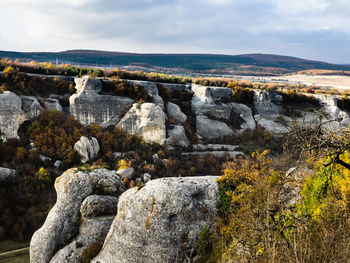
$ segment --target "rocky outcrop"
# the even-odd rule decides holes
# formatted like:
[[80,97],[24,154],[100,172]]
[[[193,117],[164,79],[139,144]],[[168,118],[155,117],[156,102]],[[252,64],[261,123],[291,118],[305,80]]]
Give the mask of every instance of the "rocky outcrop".
[[172,125],[168,132],[169,135],[166,142],[170,145],[176,146],[180,146],[185,147],[189,146],[190,142],[187,137],[183,126],[179,125]]
[[143,87],[148,94],[149,96],[152,100],[152,102],[163,109],[164,109],[164,102],[162,98],[159,95],[157,84],[158,83],[146,81],[128,80],[127,82],[131,85],[139,85]]
[[197,132],[200,137],[210,139],[223,137],[229,135],[238,135],[248,130],[255,130],[256,124],[253,118],[251,109],[247,105],[230,102],[232,93],[231,89],[226,88],[208,87],[194,85],[193,87],[194,95],[192,99],[192,110],[196,115]]
[[[89,244],[96,242],[102,243],[113,219],[115,213],[118,196],[125,190],[121,179],[112,171],[104,169],[97,169],[90,172],[76,169],[71,169],[66,171],[63,175],[56,179],[55,186],[57,194],[57,199],[56,203],[49,213],[43,226],[37,231],[33,235],[30,245],[30,261],[37,263],[57,262],[64,263],[81,262],[81,257],[83,252]],[[99,195],[103,192],[103,196]]]
[[76,150],[82,158],[81,161],[84,163],[93,160],[97,155],[99,151],[100,147],[98,142],[96,138],[92,137],[90,141],[86,136],[82,136],[79,141],[75,143],[74,148],[74,150]]
[[2,167],[0,167],[0,181],[3,181],[4,180],[13,178],[17,176],[17,174],[16,170],[11,169]]
[[168,117],[168,118],[173,120],[174,122],[175,120],[175,124],[182,124],[186,122],[187,118],[187,116],[182,112],[180,107],[174,103],[168,102],[166,106]]
[[29,96],[21,96],[22,105],[22,109],[24,112],[26,117],[24,118],[29,119],[34,119],[39,117],[43,110],[43,109],[38,101],[35,97]]
[[211,228],[216,219],[219,190],[215,177],[164,178],[150,181],[142,188],[133,188],[124,193],[119,199],[117,215],[106,238],[104,245],[100,253],[92,262],[97,263],[127,263],[131,262],[138,263],[189,262],[196,252],[199,232],[205,227]]
[[53,98],[49,98],[45,100],[44,103],[45,108],[50,111],[53,110],[55,110],[59,112],[63,112],[64,111],[58,100]]
[[95,123],[105,127],[112,125],[116,125],[123,115],[132,104],[134,101],[129,98],[117,96],[103,95],[99,95],[98,92],[103,88],[100,80],[87,77],[75,78],[77,93],[72,95],[69,99],[70,105],[70,112],[74,117],[77,120],[84,125],[88,125],[92,123]]
[[334,129],[339,129],[343,127],[348,127],[350,123],[350,117],[348,112],[344,111],[341,110],[338,106],[338,98],[333,96],[317,96],[317,98],[320,102],[320,103],[323,107],[324,112],[326,116],[327,116],[329,120],[335,120],[327,125],[329,125]]
[[219,138],[226,136],[233,135],[234,133],[232,129],[224,122],[216,120],[209,119],[207,116],[203,115],[199,115],[196,117],[196,121],[197,133],[200,138],[206,138],[210,139]]
[[13,93],[8,91],[4,91],[6,92],[0,94],[0,136],[5,139],[14,138],[18,138],[17,132],[20,125],[24,122],[26,118],[21,108],[22,104],[20,97]]
[[254,91],[254,103],[255,119],[258,125],[262,127],[271,133],[275,135],[279,135],[288,132],[287,125],[288,127],[288,119],[282,115],[282,108],[281,103],[284,101],[281,95],[272,92],[262,91]]
[[122,119],[117,126],[121,128],[126,132],[130,134],[140,135],[144,138],[147,143],[156,143],[163,144],[166,139],[166,135],[165,114],[162,108],[158,106],[153,103],[142,103],[144,104],[135,103],[126,115]]

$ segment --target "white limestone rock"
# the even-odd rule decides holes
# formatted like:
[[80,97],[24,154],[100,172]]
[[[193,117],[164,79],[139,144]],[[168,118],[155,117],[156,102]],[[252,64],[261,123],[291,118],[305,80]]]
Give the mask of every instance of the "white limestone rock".
[[326,125],[328,125],[334,129],[340,129],[346,127],[348,127],[350,123],[350,118],[349,113],[341,110],[338,106],[338,98],[334,96],[319,95],[315,97],[321,102],[319,103],[323,106],[323,110],[326,115],[329,119],[330,120],[336,120]]
[[221,138],[225,136],[231,135],[235,135],[232,129],[224,122],[216,120],[209,119],[207,116],[203,115],[199,115],[197,116],[196,117],[196,123],[197,133],[199,137],[204,138],[212,139],[217,138]]
[[182,124],[186,122],[187,118],[187,116],[182,112],[180,107],[173,103],[169,102],[166,104],[167,114],[169,118],[169,119],[173,119],[176,123],[177,124]]
[[135,172],[134,168],[130,167],[128,168],[119,170],[116,172],[120,177],[121,179],[128,178],[129,180],[133,179],[133,177],[135,173]]
[[22,106],[22,102],[19,96],[11,92],[7,91],[0,93],[0,134],[3,139],[18,138],[17,132],[20,126],[26,119],[25,115],[21,108]]
[[101,80],[84,77],[75,79],[77,93],[73,94],[69,99],[70,105],[70,114],[74,116],[74,118],[84,125],[88,125],[95,123],[105,127],[112,125],[116,125],[126,110],[135,102],[130,98],[117,96],[103,95],[99,95],[98,93],[102,88]]
[[219,188],[216,181],[217,177],[207,176],[209,177],[165,178],[150,181],[142,189],[133,188],[124,193],[119,199],[117,215],[105,240],[101,253],[91,262],[96,263],[162,263],[189,262],[197,249],[199,232],[205,227],[211,228],[217,217],[217,206],[219,198]]
[[254,102],[253,100],[255,113],[260,115],[264,117],[271,115],[280,115],[282,112],[281,102],[283,101],[283,97],[281,100],[281,95],[272,92],[262,91],[256,91],[255,89],[254,94]]
[[62,161],[60,160],[56,160],[54,164],[54,167],[58,169],[62,163]]
[[189,146],[190,142],[187,137],[183,126],[181,125],[173,125],[168,131],[169,137],[168,135],[167,142],[169,145],[186,147]]
[[58,100],[53,98],[49,98],[45,100],[44,103],[45,108],[50,111],[53,110],[55,110],[59,112],[64,112],[64,111]]
[[14,178],[18,175],[17,174],[16,170],[11,169],[2,167],[0,167],[0,181],[8,179]]
[[166,135],[165,114],[160,106],[158,106],[153,103],[145,103],[141,104],[135,103],[126,115],[122,119],[116,126],[122,128],[126,132],[130,134],[140,135],[144,138],[147,143],[153,143],[164,144],[166,139]]
[[93,160],[97,155],[99,151],[100,147],[98,142],[96,138],[92,137],[90,141],[86,136],[82,136],[79,141],[75,143],[74,148],[74,150],[76,150],[82,158],[81,161],[84,163]]
[[[30,262],[41,263],[53,262],[57,263],[80,262],[82,250],[86,248],[91,242],[98,242],[102,243],[113,219],[113,216],[109,216],[115,212],[116,197],[125,190],[124,185],[120,178],[114,174],[115,172],[104,169],[97,169],[90,172],[77,170],[79,169],[69,169],[61,176],[56,179],[55,184],[55,189],[57,193],[57,199],[56,203],[49,213],[42,227],[34,233],[30,245]],[[92,195],[99,192],[110,195],[110,197]],[[60,247],[67,242],[71,242],[60,250]],[[79,227],[78,221],[83,222]],[[76,242],[79,242],[79,247]]]
[[22,110],[23,110],[25,114],[25,118],[28,120],[30,119],[34,119],[38,118],[41,114],[43,110],[42,106],[40,104],[37,99],[37,98],[30,96],[21,96],[22,106]]

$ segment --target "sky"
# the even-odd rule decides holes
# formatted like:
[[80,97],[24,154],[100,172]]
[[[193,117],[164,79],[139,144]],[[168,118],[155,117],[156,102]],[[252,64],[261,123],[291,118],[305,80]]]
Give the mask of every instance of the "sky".
[[286,55],[335,63],[350,63],[350,0],[122,0],[0,0],[0,50],[23,51],[61,51],[71,49],[86,49],[146,53],[196,53],[233,54],[262,53]]

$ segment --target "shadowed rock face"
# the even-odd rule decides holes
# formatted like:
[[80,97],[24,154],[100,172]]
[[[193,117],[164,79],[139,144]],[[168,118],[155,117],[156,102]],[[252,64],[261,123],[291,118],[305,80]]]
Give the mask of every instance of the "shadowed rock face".
[[97,263],[142,263],[185,262],[195,255],[199,232],[205,227],[210,228],[216,220],[217,204],[219,197],[219,189],[216,181],[217,177],[207,176],[209,177],[165,178],[150,181],[142,189],[134,188],[124,193],[119,199],[117,215],[106,238],[104,245],[100,253],[92,262]]
[[77,93],[72,95],[69,100],[70,102],[70,114],[84,125],[88,125],[94,123],[104,126],[116,125],[125,111],[127,110],[134,101],[130,98],[124,97],[105,95],[99,95],[98,93],[102,88],[101,80],[84,77],[84,78],[75,78]]
[[[105,237],[116,212],[117,197],[125,190],[120,177],[116,175],[114,171],[110,171],[105,169],[97,169],[90,172],[79,171],[76,169],[69,169],[61,176],[56,179],[55,186],[57,194],[57,200],[55,205],[51,210],[47,217],[43,226],[34,233],[30,245],[30,261],[37,263],[58,262],[62,263],[67,262],[80,262],[83,250],[90,244],[94,242],[102,243]],[[105,196],[99,196],[98,193],[103,193]],[[63,249],[58,249],[64,245]]]

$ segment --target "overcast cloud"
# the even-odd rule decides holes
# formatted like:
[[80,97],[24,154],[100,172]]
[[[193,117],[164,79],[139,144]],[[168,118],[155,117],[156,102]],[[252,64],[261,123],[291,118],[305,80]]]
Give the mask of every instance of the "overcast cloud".
[[0,0],[0,49],[20,51],[60,51],[70,49],[92,49],[130,52],[198,53],[242,54],[247,53],[265,53],[289,55],[338,63],[350,63],[350,0],[122,0]]

